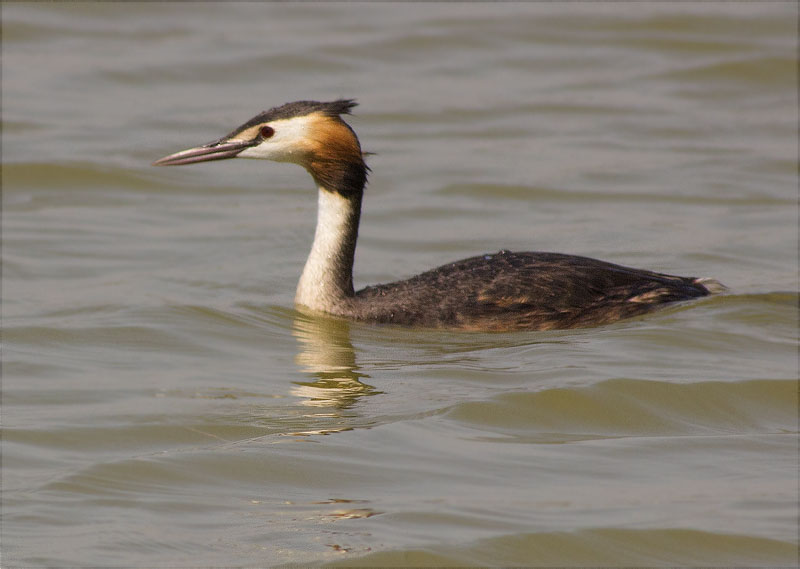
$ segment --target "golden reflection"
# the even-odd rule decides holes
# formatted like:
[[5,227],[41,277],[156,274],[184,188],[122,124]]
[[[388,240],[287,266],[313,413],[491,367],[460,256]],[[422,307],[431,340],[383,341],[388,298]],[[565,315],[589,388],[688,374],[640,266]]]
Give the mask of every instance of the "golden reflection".
[[294,322],[293,333],[301,346],[295,360],[302,369],[312,375],[316,379],[306,382],[295,382],[295,386],[291,390],[291,394],[304,398],[303,405],[320,408],[333,407],[336,411],[349,408],[363,396],[378,394],[374,387],[360,381],[368,376],[358,371],[354,349],[350,340],[350,325],[347,321],[317,314],[299,313]]

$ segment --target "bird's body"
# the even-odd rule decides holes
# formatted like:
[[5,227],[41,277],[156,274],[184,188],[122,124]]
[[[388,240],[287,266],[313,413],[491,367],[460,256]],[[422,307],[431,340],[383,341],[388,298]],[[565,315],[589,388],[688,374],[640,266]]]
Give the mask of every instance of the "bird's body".
[[707,295],[708,291],[693,278],[677,277],[629,268],[585,257],[543,252],[511,252],[502,250],[496,253],[478,256],[451,263],[402,281],[365,288],[355,293],[356,301],[348,312],[360,320],[403,324],[491,331],[571,328],[605,324],[651,311],[655,305]]
[[720,285],[712,280],[673,276],[625,267],[589,258],[553,253],[499,251],[451,263],[402,281],[354,290],[352,272],[364,188],[368,171],[355,132],[340,118],[356,104],[351,100],[341,100],[328,103],[302,101],[288,104],[263,112],[218,141],[161,158],[156,165],[178,165],[233,157],[258,158],[298,163],[307,169],[319,187],[317,227],[312,248],[298,284],[295,300],[297,305],[338,316],[366,322],[474,330],[544,330],[599,325],[650,312],[666,304],[708,295]]

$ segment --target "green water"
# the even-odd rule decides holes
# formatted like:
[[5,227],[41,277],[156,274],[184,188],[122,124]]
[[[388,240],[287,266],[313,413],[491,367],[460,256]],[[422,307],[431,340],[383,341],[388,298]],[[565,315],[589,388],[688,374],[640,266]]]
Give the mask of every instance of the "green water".
[[[551,566],[796,566],[798,499],[797,32],[795,3],[292,4],[136,3],[72,4],[8,3],[3,5],[2,265],[2,567]],[[356,260],[356,286],[399,279],[458,258],[501,249],[568,252],[665,272],[718,278],[729,292],[603,328],[541,333],[489,334],[371,327],[300,314],[291,302],[314,229],[316,192],[306,173],[294,166],[241,160],[170,169],[151,168],[154,158],[217,138],[257,113],[288,100],[357,97],[361,104],[351,122],[367,151],[374,152]]]

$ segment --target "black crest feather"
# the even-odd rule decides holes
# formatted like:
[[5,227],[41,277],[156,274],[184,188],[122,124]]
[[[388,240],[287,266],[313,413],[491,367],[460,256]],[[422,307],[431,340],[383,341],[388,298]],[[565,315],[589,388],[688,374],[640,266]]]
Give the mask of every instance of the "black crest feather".
[[351,109],[359,104],[353,99],[339,99],[331,102],[307,101],[297,101],[284,104],[262,112],[240,126],[225,138],[231,137],[253,126],[267,122],[304,116],[319,112],[332,117],[337,117],[344,114],[351,114]]

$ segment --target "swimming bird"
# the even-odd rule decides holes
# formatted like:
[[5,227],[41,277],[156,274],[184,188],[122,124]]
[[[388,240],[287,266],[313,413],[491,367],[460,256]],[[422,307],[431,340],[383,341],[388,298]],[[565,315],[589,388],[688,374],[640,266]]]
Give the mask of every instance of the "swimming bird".
[[622,266],[590,258],[557,253],[501,251],[456,261],[400,281],[353,290],[353,265],[363,197],[368,171],[357,135],[344,119],[357,103],[350,98],[328,102],[296,101],[261,112],[219,140],[160,158],[153,165],[181,165],[233,158],[262,159],[299,164],[309,172],[318,189],[317,223],[313,243],[296,290],[295,303],[300,307],[358,321],[424,327],[491,331],[544,330],[601,325],[650,312],[667,304],[708,295],[722,287],[715,280],[676,276]]

